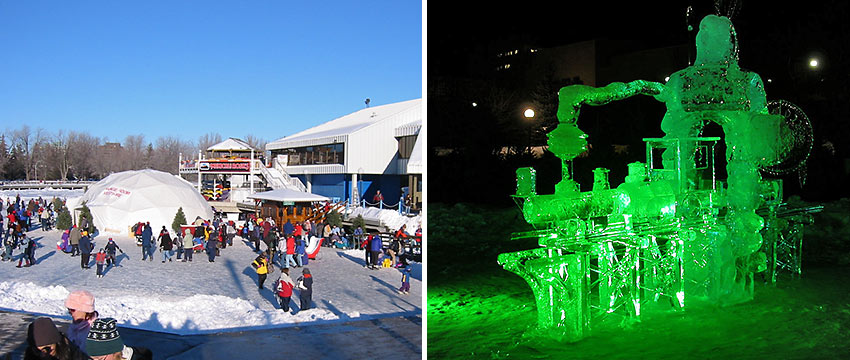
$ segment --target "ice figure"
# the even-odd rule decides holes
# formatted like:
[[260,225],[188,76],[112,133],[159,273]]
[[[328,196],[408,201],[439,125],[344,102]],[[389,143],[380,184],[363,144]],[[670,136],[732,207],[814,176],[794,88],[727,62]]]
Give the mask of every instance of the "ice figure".
[[[783,116],[770,114],[762,81],[757,74],[741,70],[738,65],[736,32],[729,18],[710,15],[702,19],[697,37],[697,56],[694,65],[672,74],[666,84],[640,80],[596,88],[583,85],[566,86],[559,91],[558,127],[548,134],[549,149],[562,161],[562,177],[553,194],[537,195],[533,168],[517,169],[518,188],[515,196],[526,220],[538,230],[514,234],[514,238],[536,237],[541,248],[499,255],[499,263],[522,277],[530,284],[537,303],[539,326],[566,340],[578,340],[588,334],[591,317],[601,314],[620,313],[639,319],[642,303],[665,301],[681,309],[689,299],[724,305],[748,301],[753,297],[753,273],[776,268],[776,241],[782,232],[797,234],[812,210],[780,212],[782,196],[780,180],[763,181],[758,169],[773,166],[787,158],[798,134],[787,129]],[[668,107],[660,126],[666,135],[660,139],[647,139],[647,163],[630,164],[626,182],[613,189],[608,184],[607,169],[595,169],[593,191],[583,193],[570,175],[569,163],[587,148],[586,134],[576,126],[581,105],[602,105],[636,95],[650,95]],[[726,187],[714,177],[714,147],[719,138],[699,137],[707,122],[717,123],[724,131],[728,178]],[[656,151],[662,151],[660,168],[654,159]],[[770,241],[763,242],[763,229]],[[765,223],[776,225],[765,231]],[[755,212],[761,209],[767,220]]]

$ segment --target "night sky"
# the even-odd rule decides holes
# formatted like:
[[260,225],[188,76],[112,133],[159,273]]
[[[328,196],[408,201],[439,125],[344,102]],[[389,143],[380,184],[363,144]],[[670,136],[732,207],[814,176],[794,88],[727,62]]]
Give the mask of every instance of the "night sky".
[[[732,21],[736,28],[739,47],[739,64],[743,69],[758,73],[764,81],[768,100],[787,100],[801,107],[811,120],[814,131],[814,147],[809,161],[807,186],[786,192],[813,191],[819,194],[813,198],[832,198],[850,195],[840,184],[847,176],[850,152],[850,72],[850,27],[850,4],[839,1],[795,2],[741,1],[720,2],[721,13],[733,12]],[[559,3],[527,1],[518,2],[512,7],[490,4],[477,8],[457,7],[456,3],[428,1],[427,68],[429,96],[435,82],[441,79],[496,79],[496,71],[481,71],[499,49],[510,49],[516,46],[551,47],[596,39],[617,40],[637,50],[686,45],[695,54],[694,41],[700,20],[707,14],[717,14],[715,2],[707,1],[578,2],[572,1]],[[438,143],[443,133],[440,128],[441,109],[432,108],[429,101],[429,121],[432,144]],[[808,65],[811,58],[818,58],[819,67],[813,70]],[[686,16],[688,6],[693,6],[690,17]],[[526,89],[514,89],[523,96]],[[432,174],[440,169],[431,166]]]

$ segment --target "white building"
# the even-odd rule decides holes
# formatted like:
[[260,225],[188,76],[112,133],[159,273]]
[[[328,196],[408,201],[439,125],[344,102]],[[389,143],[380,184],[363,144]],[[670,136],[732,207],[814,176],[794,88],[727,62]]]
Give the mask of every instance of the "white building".
[[341,201],[358,202],[363,199],[372,204],[377,189],[383,193],[385,207],[395,207],[402,195],[402,188],[407,188],[414,197],[414,202],[421,202],[422,160],[422,144],[419,136],[422,129],[422,99],[416,99],[396,103],[366,108],[350,114],[274,141],[266,145],[266,150],[270,151],[273,167],[290,176],[298,178],[306,185],[307,191]]

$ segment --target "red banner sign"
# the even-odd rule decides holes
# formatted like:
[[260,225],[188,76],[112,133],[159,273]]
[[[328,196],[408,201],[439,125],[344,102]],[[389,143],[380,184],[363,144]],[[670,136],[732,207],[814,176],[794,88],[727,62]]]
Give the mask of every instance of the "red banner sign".
[[217,162],[203,161],[199,163],[200,167],[200,172],[249,172],[251,167],[250,162]]

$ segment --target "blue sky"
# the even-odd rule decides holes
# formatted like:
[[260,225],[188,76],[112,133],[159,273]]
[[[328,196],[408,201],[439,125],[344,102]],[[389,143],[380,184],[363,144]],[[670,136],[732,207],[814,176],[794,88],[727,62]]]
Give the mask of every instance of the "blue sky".
[[249,134],[270,141],[364,108],[364,98],[371,98],[374,106],[422,97],[422,3],[413,1],[336,1],[308,2],[284,1],[39,1],[0,1],[0,131],[19,128],[22,122],[55,133],[58,129],[82,131],[117,142],[129,135],[144,134],[149,142],[169,134],[192,142],[205,133],[216,132],[225,137],[243,137]]

